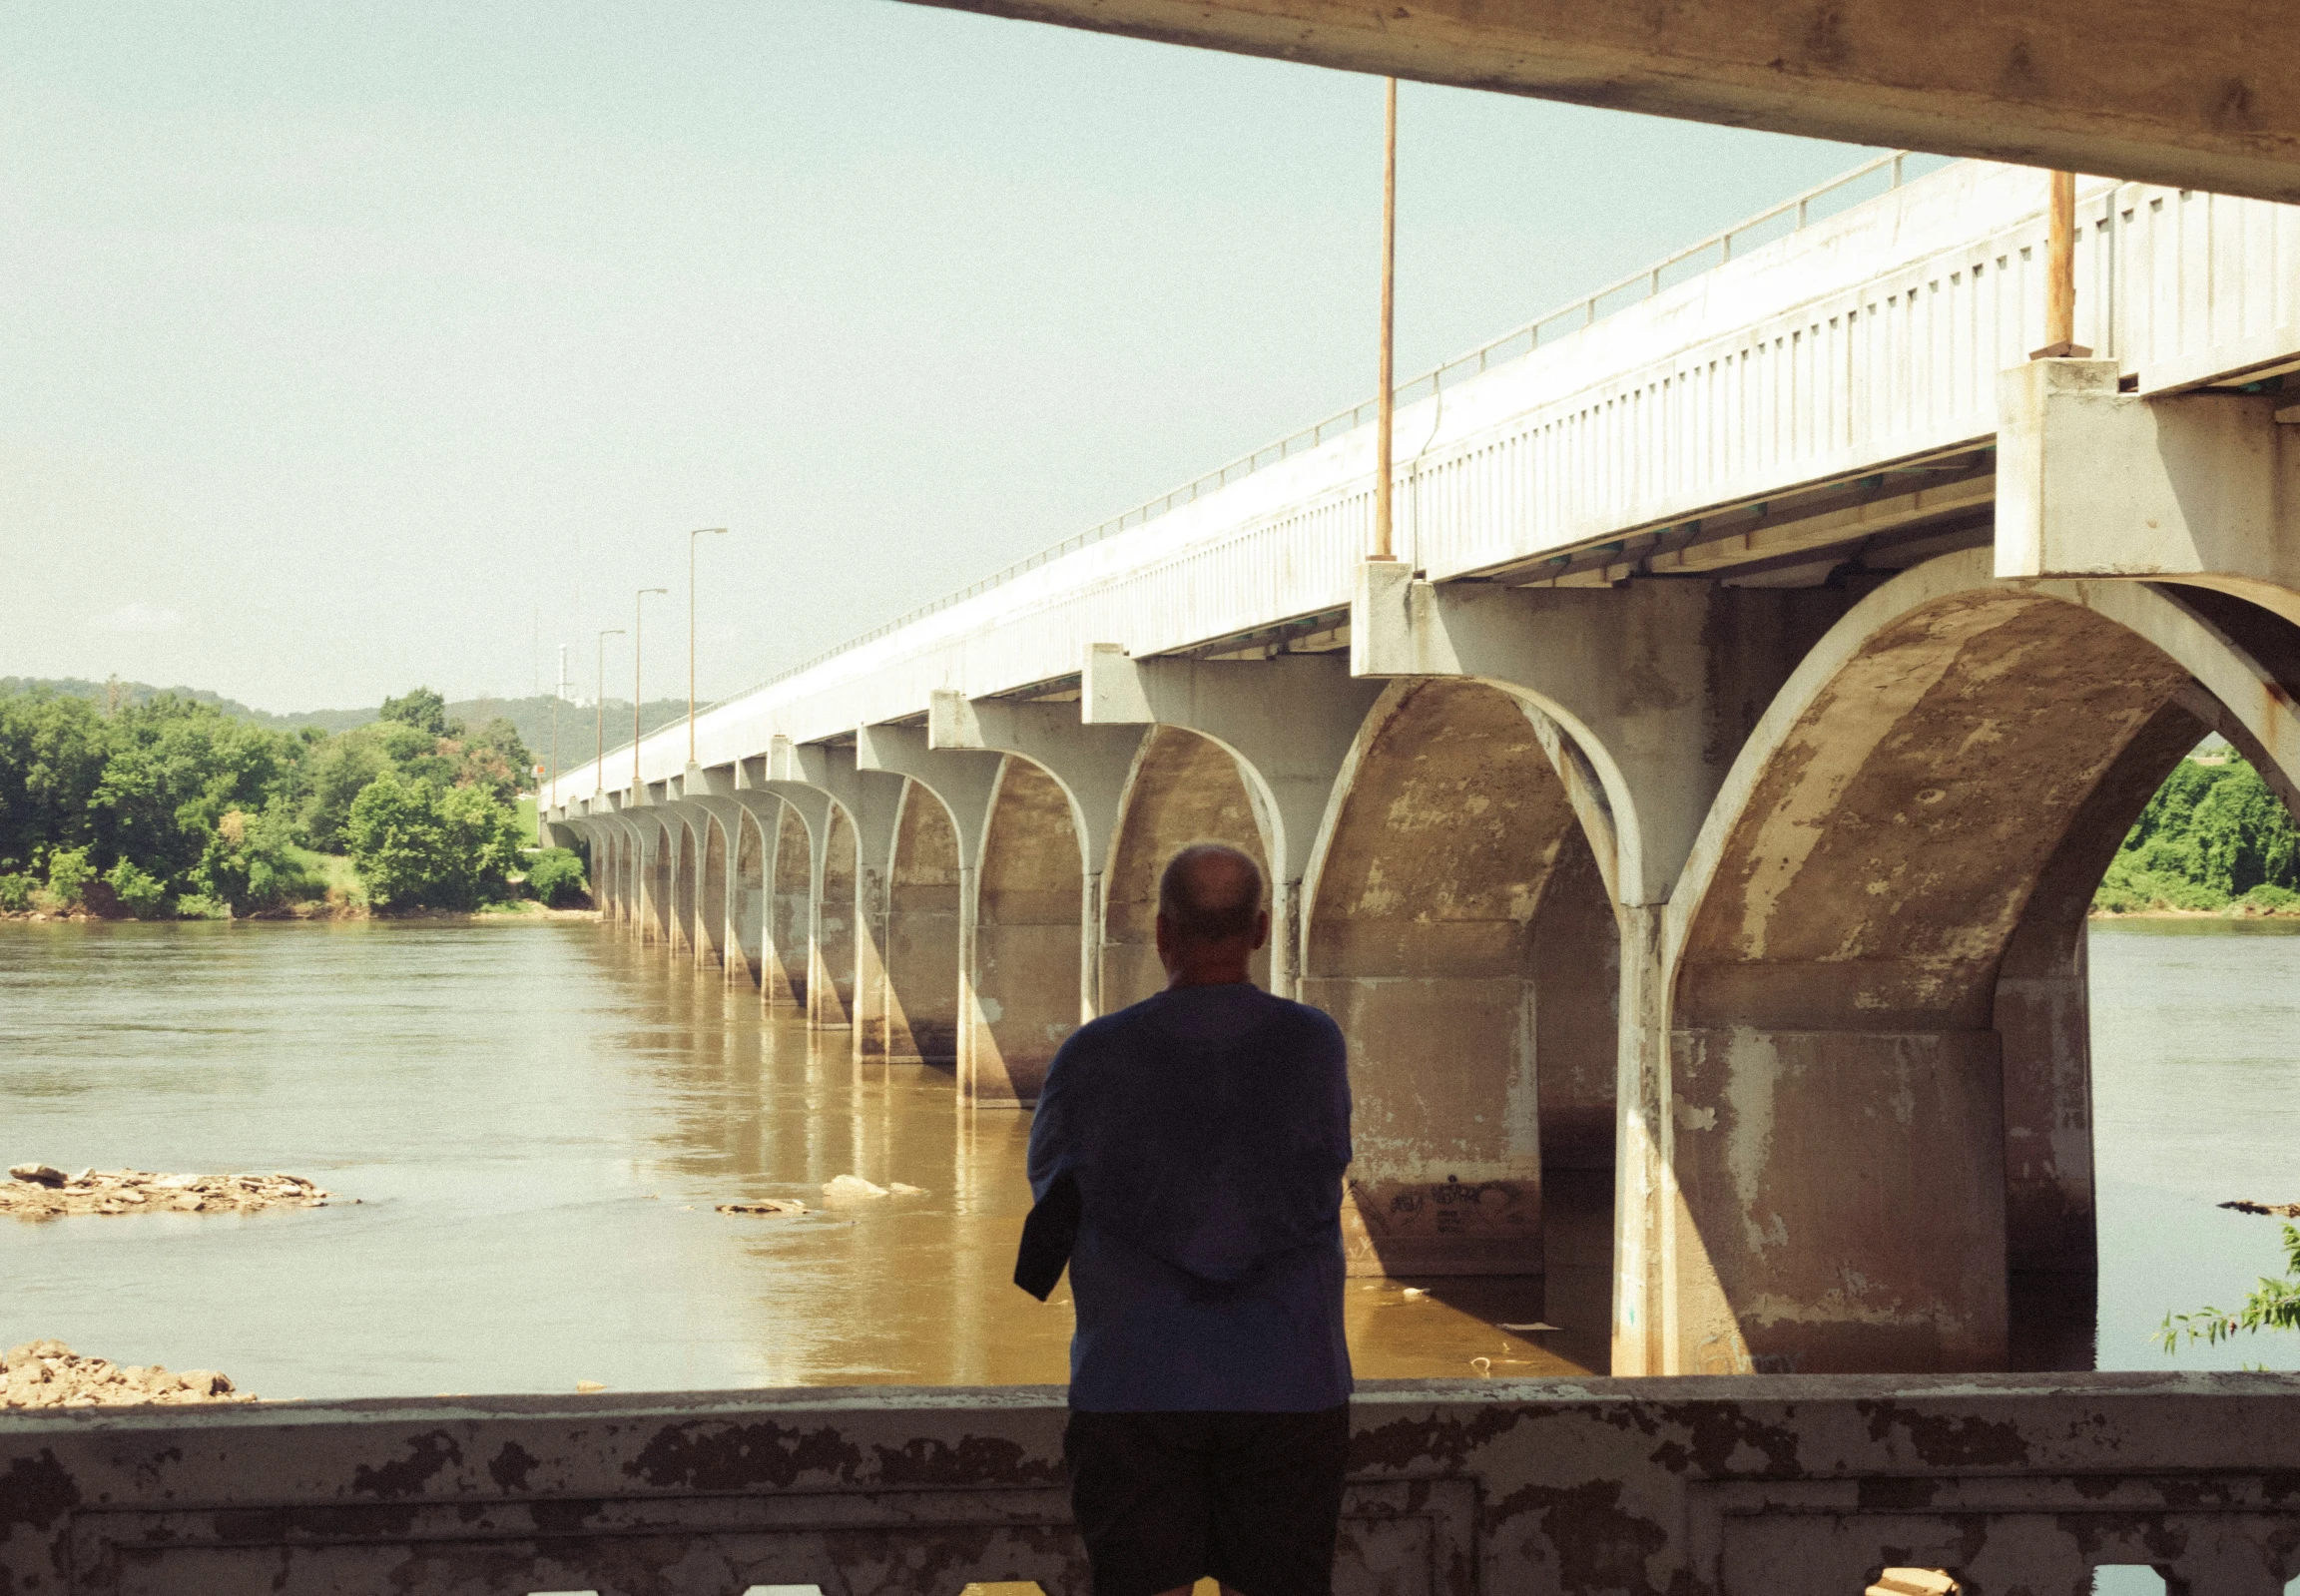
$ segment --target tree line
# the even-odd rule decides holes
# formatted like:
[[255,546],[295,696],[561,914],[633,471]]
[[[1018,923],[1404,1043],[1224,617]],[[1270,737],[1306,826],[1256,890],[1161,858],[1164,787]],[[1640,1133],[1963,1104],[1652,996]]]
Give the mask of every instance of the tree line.
[[2300,833],[2288,808],[2249,763],[2231,751],[2217,764],[2185,759],[2159,788],[2127,834],[2095,894],[2095,907],[2112,913],[2166,909],[2252,913],[2300,913]]
[[584,894],[582,861],[567,849],[532,850],[514,802],[533,758],[508,719],[471,726],[449,718],[441,695],[419,688],[385,702],[373,723],[342,732],[275,730],[232,717],[216,706],[169,693],[110,710],[83,697],[40,691],[0,692],[0,910],[93,911],[151,917],[221,917],[280,911],[344,893],[331,860],[344,857],[369,906],[469,909],[527,894],[562,903]]

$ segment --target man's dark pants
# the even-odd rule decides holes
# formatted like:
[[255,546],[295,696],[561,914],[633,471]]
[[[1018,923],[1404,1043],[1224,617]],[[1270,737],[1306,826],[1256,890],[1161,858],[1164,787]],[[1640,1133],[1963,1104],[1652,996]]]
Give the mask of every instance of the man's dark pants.
[[1349,1412],[1346,1404],[1314,1412],[1072,1413],[1063,1439],[1076,1522],[1092,1563],[1094,1596],[1155,1596],[1210,1575],[1244,1596],[1329,1596],[1349,1439]]

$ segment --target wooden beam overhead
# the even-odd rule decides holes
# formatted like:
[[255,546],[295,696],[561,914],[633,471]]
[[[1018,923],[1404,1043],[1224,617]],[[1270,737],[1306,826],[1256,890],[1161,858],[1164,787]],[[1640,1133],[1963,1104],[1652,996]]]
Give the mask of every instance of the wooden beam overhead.
[[1854,143],[1903,147],[2300,203],[2300,5],[2291,0],[912,0],[920,3],[1336,68]]

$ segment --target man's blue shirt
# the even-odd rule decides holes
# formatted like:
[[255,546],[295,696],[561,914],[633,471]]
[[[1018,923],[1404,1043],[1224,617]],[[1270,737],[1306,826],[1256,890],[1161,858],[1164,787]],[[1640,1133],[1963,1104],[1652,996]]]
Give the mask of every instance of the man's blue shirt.
[[1064,1173],[1077,1178],[1082,1209],[1070,1270],[1077,1323],[1071,1350],[1071,1406],[1086,1411],[1314,1411],[1343,1403],[1354,1388],[1342,1320],[1344,1270],[1339,1221],[1343,1174],[1352,1157],[1345,1045],[1328,1015],[1241,983],[1172,990],[1083,1026],[1064,1043],[1049,1068],[1032,1123],[1027,1171],[1039,1198]]

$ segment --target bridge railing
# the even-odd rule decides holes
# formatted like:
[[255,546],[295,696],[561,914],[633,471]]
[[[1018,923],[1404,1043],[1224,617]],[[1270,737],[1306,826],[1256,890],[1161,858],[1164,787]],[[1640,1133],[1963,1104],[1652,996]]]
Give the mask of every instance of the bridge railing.
[[[1059,1388],[932,1390],[885,1387],[579,1398],[442,1399],[228,1408],[50,1409],[0,1418],[0,1591],[78,1596],[226,1596],[390,1591],[402,1596],[956,1596],[971,1583],[1031,1582],[1049,1596],[1089,1590],[1063,1487]],[[1345,1596],[1857,1596],[1893,1570],[1892,1590],[2078,1596],[2106,1564],[2155,1567],[2172,1596],[2276,1596],[2300,1574],[2300,1376],[2244,1374],[1377,1382],[1359,1393],[1336,1587]]]
[[[1578,297],[1398,385],[1395,402],[1403,407],[1543,345],[1541,340],[1576,331],[1674,284],[1692,272],[1731,262],[1734,254],[1804,228],[1852,205],[1900,187],[1912,174],[1946,166],[1946,159],[1895,151],[1865,163],[1590,293]],[[1089,545],[1150,522],[1176,508],[1372,422],[1379,396],[1372,397],[1293,431],[1061,541],[779,672],[735,698],[791,680],[825,663]]]

